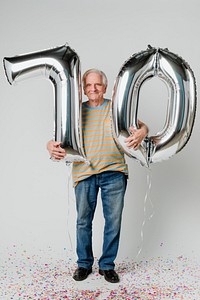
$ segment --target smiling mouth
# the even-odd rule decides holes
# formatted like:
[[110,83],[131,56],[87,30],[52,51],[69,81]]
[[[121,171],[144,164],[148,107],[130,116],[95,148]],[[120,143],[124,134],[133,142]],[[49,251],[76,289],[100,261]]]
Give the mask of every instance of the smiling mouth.
[[92,95],[96,96],[99,94],[97,93],[90,93],[90,96],[94,96]]

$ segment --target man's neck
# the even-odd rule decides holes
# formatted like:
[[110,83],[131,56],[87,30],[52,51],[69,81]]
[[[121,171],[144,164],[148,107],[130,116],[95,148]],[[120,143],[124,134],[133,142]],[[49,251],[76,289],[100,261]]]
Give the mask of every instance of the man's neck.
[[88,99],[88,105],[91,107],[97,107],[102,105],[104,101],[104,99],[96,100]]

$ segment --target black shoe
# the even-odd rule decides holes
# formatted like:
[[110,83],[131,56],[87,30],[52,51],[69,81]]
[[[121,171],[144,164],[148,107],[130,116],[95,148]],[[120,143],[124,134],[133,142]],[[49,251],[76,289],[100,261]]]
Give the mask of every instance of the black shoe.
[[91,272],[92,274],[92,268],[88,269],[80,267],[78,267],[75,271],[73,275],[73,279],[77,281],[81,281],[86,279]]
[[107,281],[112,283],[116,283],[120,281],[118,274],[112,269],[108,270],[105,270],[99,269],[99,274],[104,276],[105,280],[107,280]]

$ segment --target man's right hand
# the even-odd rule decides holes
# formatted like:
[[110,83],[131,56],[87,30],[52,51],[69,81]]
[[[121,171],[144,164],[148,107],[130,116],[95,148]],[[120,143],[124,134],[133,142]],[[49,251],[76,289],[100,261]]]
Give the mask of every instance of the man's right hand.
[[57,142],[50,140],[47,144],[47,149],[51,157],[52,158],[56,160],[61,160],[65,157],[66,153],[66,151],[62,148],[60,147],[61,143],[62,142]]

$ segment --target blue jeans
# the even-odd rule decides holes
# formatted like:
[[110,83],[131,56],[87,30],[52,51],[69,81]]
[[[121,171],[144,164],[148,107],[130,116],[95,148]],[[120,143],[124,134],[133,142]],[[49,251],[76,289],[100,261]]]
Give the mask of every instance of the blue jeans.
[[75,188],[77,215],[77,246],[78,266],[88,269],[92,267],[94,260],[92,245],[92,223],[97,202],[97,196],[100,188],[101,190],[103,213],[105,221],[104,232],[102,255],[99,260],[99,268],[103,270],[114,269],[115,266],[114,261],[117,255],[119,243],[121,224],[123,205],[124,207],[124,198],[127,182],[126,176],[122,172],[109,171],[93,175],[86,179],[79,182]]

